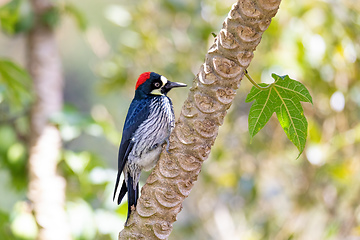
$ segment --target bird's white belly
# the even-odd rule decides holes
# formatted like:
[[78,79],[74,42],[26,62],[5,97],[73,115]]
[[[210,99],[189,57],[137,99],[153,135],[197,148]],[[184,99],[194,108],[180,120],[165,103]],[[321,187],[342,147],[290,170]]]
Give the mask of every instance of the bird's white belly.
[[148,171],[152,169],[156,164],[159,158],[160,152],[161,154],[162,147],[163,146],[159,145],[154,149],[153,149],[150,151],[144,151],[141,156],[140,158],[136,158],[134,162],[134,164],[138,165],[140,168],[146,171]]

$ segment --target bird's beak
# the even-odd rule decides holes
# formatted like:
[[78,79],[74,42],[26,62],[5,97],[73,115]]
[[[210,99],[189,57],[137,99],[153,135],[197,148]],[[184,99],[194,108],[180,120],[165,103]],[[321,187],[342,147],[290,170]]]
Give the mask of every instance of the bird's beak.
[[164,87],[166,91],[168,91],[172,89],[172,88],[179,87],[186,87],[187,85],[183,83],[182,83],[167,81],[168,82],[164,85],[163,89]]

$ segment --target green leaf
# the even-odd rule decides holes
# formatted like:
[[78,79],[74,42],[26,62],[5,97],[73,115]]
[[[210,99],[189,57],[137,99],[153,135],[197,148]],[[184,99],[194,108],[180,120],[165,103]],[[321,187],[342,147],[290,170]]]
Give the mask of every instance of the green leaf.
[[249,132],[252,139],[267,123],[274,112],[275,112],[280,123],[290,141],[299,149],[299,157],[304,149],[306,141],[308,124],[303,112],[303,109],[300,102],[307,102],[312,103],[312,98],[305,86],[301,83],[286,76],[279,76],[273,73],[272,76],[275,80],[275,82],[271,84],[258,84],[264,89],[259,89],[254,86],[251,90],[246,99],[246,102],[255,101],[250,108],[249,119]]

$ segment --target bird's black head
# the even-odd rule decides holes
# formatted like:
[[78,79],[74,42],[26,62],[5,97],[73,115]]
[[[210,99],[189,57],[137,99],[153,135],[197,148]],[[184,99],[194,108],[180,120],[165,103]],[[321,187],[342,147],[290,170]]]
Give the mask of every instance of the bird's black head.
[[167,94],[172,88],[177,87],[186,87],[187,85],[182,83],[172,82],[168,80],[165,77],[154,72],[145,72],[140,75],[137,81],[135,89],[136,89],[136,94],[139,95],[167,95]]

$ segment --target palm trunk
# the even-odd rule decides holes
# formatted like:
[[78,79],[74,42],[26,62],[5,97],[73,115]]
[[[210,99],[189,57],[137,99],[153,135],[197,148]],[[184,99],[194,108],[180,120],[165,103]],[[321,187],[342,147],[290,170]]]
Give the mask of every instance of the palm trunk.
[[54,34],[53,30],[41,21],[41,15],[53,7],[50,1],[46,0],[30,0],[36,17],[36,23],[34,27],[28,35],[27,42],[28,46],[27,58],[28,68],[33,80],[34,91],[36,96],[36,100],[31,109],[31,124],[30,153],[28,165],[29,175],[29,184],[28,195],[33,207],[36,220],[39,226],[39,231],[38,240],[47,240],[58,239],[64,240],[71,239],[64,208],[65,202],[65,187],[66,183],[63,177],[59,176],[56,170],[61,147],[61,140],[59,130],[49,122],[49,117],[54,113],[61,111],[63,103],[62,95],[63,83],[60,57],[58,53]]
[[141,195],[135,211],[131,216],[126,227],[119,233],[119,239],[167,239],[172,230],[172,225],[182,208],[182,203],[189,194],[200,172],[203,161],[207,159],[218,132],[218,128],[223,122],[227,110],[231,105],[245,70],[249,65],[253,57],[253,52],[259,43],[264,32],[277,12],[281,0],[239,0],[232,8],[224,23],[223,28],[215,39],[214,44],[209,50],[204,63],[194,81],[187,99],[184,104],[180,117],[170,138],[170,154],[163,152],[158,163],[147,180],[146,185],[142,188]]

